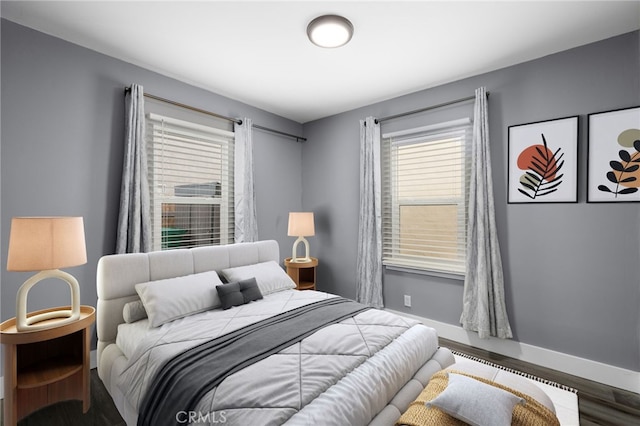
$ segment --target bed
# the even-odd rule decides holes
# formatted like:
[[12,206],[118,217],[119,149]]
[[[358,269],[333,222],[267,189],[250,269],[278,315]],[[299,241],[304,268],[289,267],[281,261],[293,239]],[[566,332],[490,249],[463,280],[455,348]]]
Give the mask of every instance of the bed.
[[[310,424],[393,425],[427,384],[433,374],[455,362],[451,352],[439,346],[435,330],[412,320],[381,310],[370,309],[332,294],[316,291],[297,291],[281,266],[277,241],[257,242],[136,254],[108,255],[99,260],[97,271],[97,352],[98,374],[127,424],[171,424],[306,425]],[[217,293],[213,286],[223,287]]]

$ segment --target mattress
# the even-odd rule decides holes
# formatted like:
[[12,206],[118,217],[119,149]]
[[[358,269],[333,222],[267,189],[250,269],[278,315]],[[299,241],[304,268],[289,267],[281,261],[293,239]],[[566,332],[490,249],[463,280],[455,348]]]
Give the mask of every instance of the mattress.
[[[322,329],[297,343],[228,377],[201,399],[195,410],[199,419],[220,421],[222,416],[227,424],[367,424],[381,411],[434,354],[438,348],[436,331],[415,321],[386,312],[372,309]],[[215,309],[176,320],[153,329],[142,321],[118,326],[117,344],[127,358],[125,366],[115,380],[115,384],[133,411],[138,412],[143,397],[160,368],[174,356],[190,348],[245,326],[304,305],[336,296],[322,292],[287,290],[267,295],[261,300],[227,310]],[[134,419],[126,419],[130,425]]]
[[137,346],[143,338],[152,333],[153,333],[154,329],[150,328],[149,319],[143,319],[132,323],[124,323],[118,325],[118,332],[116,340],[116,344],[122,351],[127,358],[131,358]]

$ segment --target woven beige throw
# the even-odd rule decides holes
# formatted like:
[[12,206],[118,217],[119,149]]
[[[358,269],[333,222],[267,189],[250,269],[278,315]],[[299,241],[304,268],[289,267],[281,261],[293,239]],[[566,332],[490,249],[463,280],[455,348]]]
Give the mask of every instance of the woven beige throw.
[[[425,388],[418,397],[401,416],[396,425],[419,426],[457,426],[467,424],[434,407],[428,407],[424,404],[433,399],[447,388],[448,380],[447,372],[441,371],[433,375],[433,376]],[[456,371],[450,371],[455,373],[464,375],[512,393],[526,400],[526,405],[517,405],[514,409],[512,419],[512,426],[559,426],[560,424],[554,413],[531,397],[518,391],[483,378]]]

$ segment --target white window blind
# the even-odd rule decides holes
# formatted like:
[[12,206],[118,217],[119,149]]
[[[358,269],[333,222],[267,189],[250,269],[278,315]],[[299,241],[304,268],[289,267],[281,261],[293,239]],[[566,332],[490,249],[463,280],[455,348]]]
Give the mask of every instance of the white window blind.
[[467,190],[469,178],[468,161],[471,132],[470,119],[466,118],[449,122],[382,135],[382,207],[383,239],[383,264],[446,273],[465,274]]
[[160,250],[232,243],[234,239],[233,164],[234,132],[154,114],[148,114],[146,124],[149,182],[152,209],[153,249]]

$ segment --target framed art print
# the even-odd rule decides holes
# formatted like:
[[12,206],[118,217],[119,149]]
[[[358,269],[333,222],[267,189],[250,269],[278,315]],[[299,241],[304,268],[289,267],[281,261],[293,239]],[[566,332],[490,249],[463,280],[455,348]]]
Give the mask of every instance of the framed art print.
[[625,109],[589,114],[588,119],[588,147],[587,202],[636,202],[640,200],[640,107],[634,107]]
[[578,116],[510,126],[508,130],[508,203],[570,203],[577,202],[578,142]]

